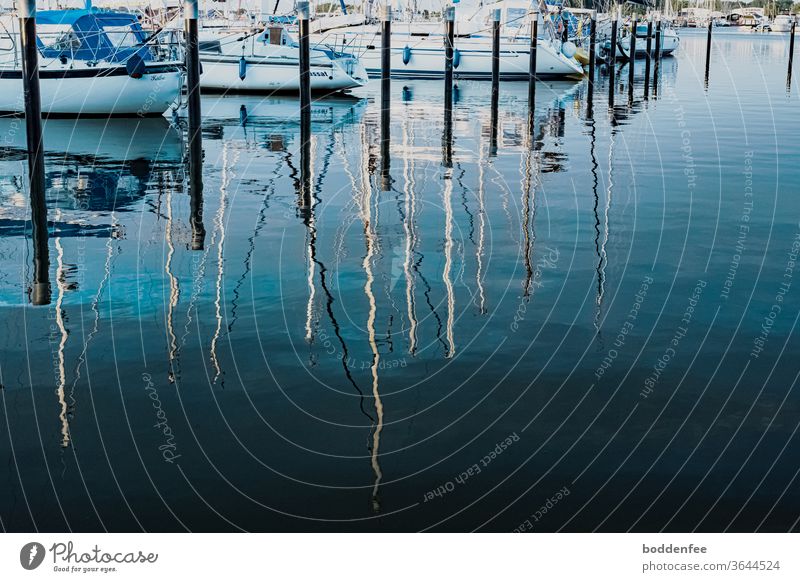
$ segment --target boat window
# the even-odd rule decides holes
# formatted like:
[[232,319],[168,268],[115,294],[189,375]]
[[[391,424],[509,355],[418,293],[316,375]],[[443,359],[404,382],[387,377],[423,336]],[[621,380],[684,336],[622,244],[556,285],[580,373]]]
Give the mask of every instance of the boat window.
[[37,24],[37,36],[45,49],[53,49],[62,51],[67,50],[78,50],[81,46],[81,42],[73,30],[70,25],[58,24]]
[[219,40],[211,40],[209,41],[199,41],[198,45],[198,49],[203,52],[210,52],[222,54],[221,44]]
[[135,47],[140,43],[140,39],[134,30],[128,25],[115,26],[109,25],[104,25],[103,29],[112,45],[116,48],[122,48]]
[[519,27],[523,26],[526,22],[526,18],[528,13],[527,9],[523,8],[508,8],[506,12],[506,27]]

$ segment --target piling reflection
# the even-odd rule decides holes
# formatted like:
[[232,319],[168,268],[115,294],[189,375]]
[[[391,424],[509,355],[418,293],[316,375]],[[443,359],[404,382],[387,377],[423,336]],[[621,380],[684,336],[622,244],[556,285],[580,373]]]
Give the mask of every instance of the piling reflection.
[[[50,303],[49,258],[47,212],[44,189],[45,185],[43,176],[30,179],[29,185],[31,212],[31,237],[33,244],[33,279],[30,291],[30,300],[33,305],[46,305]],[[33,171],[38,172],[40,168],[34,167]]]
[[203,250],[205,241],[205,230],[203,222],[203,178],[202,159],[203,153],[201,132],[197,131],[193,133],[190,128],[189,151],[189,182],[188,186],[190,197],[190,221],[192,233],[191,248],[196,251]]

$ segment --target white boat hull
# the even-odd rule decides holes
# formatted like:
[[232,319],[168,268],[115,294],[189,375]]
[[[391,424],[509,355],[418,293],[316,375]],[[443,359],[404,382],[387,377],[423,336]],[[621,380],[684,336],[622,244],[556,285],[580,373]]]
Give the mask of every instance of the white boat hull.
[[[51,69],[45,68],[40,69],[40,87],[42,112],[46,115],[77,116],[142,116],[161,115],[177,102],[180,96],[183,75],[176,65],[153,65],[139,78],[133,78],[128,75],[124,65],[101,66]],[[0,69],[0,112],[11,113],[24,113],[22,73],[18,70]]]
[[[201,77],[201,88],[219,91],[242,92],[299,92],[299,62],[293,59],[265,59],[257,57],[247,57],[244,79],[240,77],[240,57],[228,55],[208,54],[201,53],[202,72]],[[368,81],[366,71],[354,60],[347,64],[344,60],[323,60],[312,59],[310,69],[311,91],[328,92],[339,91],[362,86]]]
[[[423,37],[401,34],[392,34],[391,67],[391,76],[395,78],[417,79],[443,78],[445,71],[445,53],[442,36]],[[491,38],[485,37],[457,38],[455,45],[458,52],[453,76],[458,79],[490,79],[492,68]],[[327,42],[357,55],[371,76],[379,76],[381,68],[380,36],[373,33],[343,33],[337,32],[314,38],[311,42]],[[500,52],[500,78],[504,80],[526,80],[528,76],[530,55],[529,40],[520,40],[515,42],[501,41]],[[539,39],[537,47],[537,76],[558,76],[583,75],[583,69],[576,60],[565,57],[550,42]],[[409,46],[410,54],[405,49]]]
[[[680,46],[680,39],[677,33],[672,30],[667,30],[663,32],[661,42],[661,56],[669,56]],[[630,59],[630,35],[622,38],[618,39],[617,54],[617,58]],[[646,37],[642,36],[637,36],[636,41],[636,54],[634,58],[644,58],[646,55]],[[651,42],[651,49],[655,55],[655,37]]]
[[770,26],[771,31],[774,32],[786,33],[791,31],[791,23],[773,22]]

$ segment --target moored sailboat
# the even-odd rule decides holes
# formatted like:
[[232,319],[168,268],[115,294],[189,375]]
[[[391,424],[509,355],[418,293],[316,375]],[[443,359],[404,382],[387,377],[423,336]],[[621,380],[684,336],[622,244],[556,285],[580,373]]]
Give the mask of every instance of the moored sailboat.
[[[37,40],[42,111],[45,115],[88,116],[127,115],[149,116],[162,114],[179,100],[183,77],[182,62],[170,59],[169,51],[158,52],[134,15],[120,12],[105,12],[89,8],[83,9],[51,10],[37,12]],[[24,110],[18,19],[11,15],[4,15],[0,22],[0,112],[21,114]]]

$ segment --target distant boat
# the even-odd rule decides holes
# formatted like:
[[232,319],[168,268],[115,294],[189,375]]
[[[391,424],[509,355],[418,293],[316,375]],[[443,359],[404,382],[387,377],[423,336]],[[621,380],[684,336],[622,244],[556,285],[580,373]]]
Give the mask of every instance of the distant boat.
[[[491,17],[495,9],[501,11],[500,76],[502,80],[527,80],[530,55],[530,36],[529,3],[518,0],[505,0],[492,4],[478,6],[474,11],[460,3],[456,7],[454,70],[454,77],[462,79],[490,79],[492,72],[492,46]],[[444,21],[408,21],[392,22],[391,47],[391,77],[410,79],[443,78],[445,72]],[[381,69],[381,31],[377,24],[352,27],[345,27],[312,36],[315,42],[327,43],[335,47],[343,47],[359,56],[370,75],[378,76]],[[583,76],[583,67],[574,58],[576,46],[571,42],[563,42],[556,37],[548,22],[539,28],[546,38],[537,38],[537,76]]]
[[[675,29],[666,22],[662,21],[660,52],[662,57],[669,56],[680,46],[680,38]],[[597,41],[597,54],[602,59],[607,59],[611,53],[611,20],[598,22]],[[621,34],[618,34],[616,50],[616,58],[629,59],[631,34],[629,28],[620,25]],[[637,27],[636,38],[636,54],[634,58],[642,58],[646,56],[646,44],[647,24],[639,23]],[[656,45],[655,35],[657,27],[653,24],[653,38],[651,44],[651,49],[655,55]]]
[[[45,115],[132,116],[161,115],[179,100],[184,67],[168,53],[159,55],[134,14],[116,12],[105,12],[94,9],[41,10],[37,14],[37,38],[42,110]],[[20,113],[24,111],[23,91],[18,19],[13,15],[4,15],[0,20],[0,112]]]
[[[270,26],[263,29],[251,31],[224,30],[220,32],[206,31],[200,35],[201,87],[218,91],[237,92],[299,92],[299,45],[282,26]],[[312,91],[331,92],[350,89],[362,86],[368,81],[367,71],[356,56],[342,52],[337,52],[326,45],[312,45],[310,52],[310,75]]]
[[773,22],[768,25],[771,31],[776,32],[790,32],[794,18],[793,16],[789,15],[781,14],[783,15],[777,15],[773,21]]
[[[662,22],[660,48],[661,56],[669,56],[680,46],[680,38],[674,28]],[[643,58],[646,56],[647,42],[647,24],[637,24],[635,49],[636,51],[634,58]],[[617,56],[626,59],[631,59],[630,51],[631,37],[630,27],[628,27],[622,37],[618,38],[617,49]],[[651,45],[651,49],[653,53],[656,49],[655,37],[652,38]],[[653,26],[653,36],[657,32]]]

